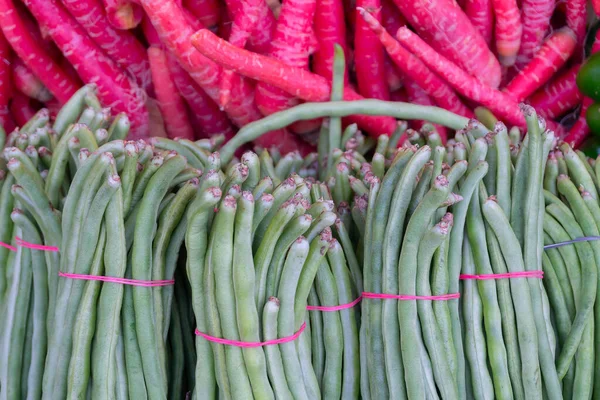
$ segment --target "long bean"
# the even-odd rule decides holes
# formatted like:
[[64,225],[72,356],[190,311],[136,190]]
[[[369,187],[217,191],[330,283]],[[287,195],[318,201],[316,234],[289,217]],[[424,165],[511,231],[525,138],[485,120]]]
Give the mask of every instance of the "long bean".
[[[67,394],[68,398],[81,398],[86,394],[91,371],[91,365],[89,354],[91,350],[91,344],[96,324],[96,314],[95,309],[97,300],[100,290],[101,283],[97,281],[87,281],[80,303],[78,317],[73,328],[73,346],[69,368]],[[102,226],[94,254],[93,260],[89,271],[90,275],[99,276],[103,274],[104,266],[104,253],[106,242],[106,231],[105,226]]]
[[[502,330],[507,356],[508,370],[512,387],[513,397],[517,400],[522,400],[525,398],[522,379],[522,374],[521,370],[522,366],[518,340],[517,327],[509,280],[505,279],[498,279],[496,285],[498,296],[498,302],[500,309],[502,320]],[[507,266],[502,254],[498,240],[490,226],[486,223],[486,236],[491,265],[494,274],[503,274],[508,272]]]
[[[429,159],[431,151],[427,146],[415,152],[407,151],[397,161],[400,167],[404,164],[402,174],[394,191],[390,211],[390,218],[388,219],[383,240],[383,280],[382,287],[383,293],[398,294],[398,259],[400,248],[397,243],[402,240],[407,209],[418,174]],[[399,327],[394,324],[384,323],[390,320],[394,321],[397,317],[397,306],[392,302],[384,302],[382,306],[383,334],[385,345],[386,368],[388,383],[390,387],[390,395],[400,399],[405,397],[404,375],[400,349],[400,334]],[[426,178],[421,180],[425,182]]]
[[[542,160],[543,147],[537,116],[532,107],[525,107],[524,112],[528,130],[529,150],[527,157],[528,171],[527,183],[525,189],[525,201],[523,209],[524,215],[524,239],[523,251],[526,270],[538,269],[541,264],[540,241],[538,236],[540,211],[541,204],[540,197],[543,174],[543,166],[546,160]],[[542,313],[537,312],[533,314],[538,340],[540,365],[547,394],[550,399],[559,398],[561,391],[560,382],[551,352],[551,345],[546,328],[546,321]],[[542,306],[542,288],[536,278],[528,280],[533,308],[540,310]]]
[[[354,308],[350,308],[340,311],[344,349],[343,354],[342,389],[341,398],[346,399],[358,399],[360,392],[359,388],[360,382],[360,368],[358,334],[358,328]],[[345,259],[342,247],[337,240],[333,240],[328,251],[327,255],[335,280],[337,287],[339,302],[342,304],[347,304],[354,300],[355,296],[352,283],[350,272]]]
[[[431,218],[437,209],[448,195],[449,189],[447,178],[440,174],[432,188],[415,211],[408,224],[399,259],[399,293],[413,296],[416,292],[417,256],[419,243],[429,224]],[[402,360],[406,371],[412,366],[421,364],[421,353],[417,334],[418,330],[415,326],[417,319],[417,307],[414,301],[398,301],[398,308],[401,337]],[[422,377],[410,374],[406,376],[406,383],[408,397],[422,398],[425,396],[425,384]]]
[[[308,241],[303,237],[299,237],[291,247],[287,256],[282,274],[280,286],[278,289],[278,297],[280,301],[280,311],[278,317],[278,333],[280,337],[286,337],[294,334],[295,329],[294,312],[294,301],[302,267],[308,255],[310,247]],[[304,382],[297,377],[302,376],[302,372],[295,343],[289,342],[280,345],[284,369],[290,390],[295,399],[308,399]]]
[[[31,250],[19,246],[15,256],[8,259],[13,265],[13,278],[7,290],[3,313],[4,313],[1,339],[2,350],[0,378],[4,398],[14,400],[21,399],[21,381],[22,357],[25,344],[25,334],[32,283],[32,277]],[[17,228],[16,232],[19,237],[23,235],[22,229]]]
[[[41,397],[44,362],[46,354],[47,346],[46,314],[48,311],[48,288],[47,283],[48,279],[47,274],[44,270],[45,262],[43,252],[36,250],[31,250],[32,263],[33,289],[33,302],[32,307],[33,317],[31,321],[32,325],[32,346],[30,363],[26,381],[21,381],[27,385],[27,399],[36,399]],[[24,239],[32,243],[41,243],[42,241],[37,228],[31,220],[24,214],[15,210],[11,215],[11,220],[14,220],[16,225],[22,230]]]
[[[198,179],[192,179],[182,186],[168,206],[159,214],[158,227],[153,241],[152,264],[152,280],[172,279],[173,275],[173,270],[167,276],[166,265],[167,256],[173,252],[168,252],[168,248],[172,239],[171,236],[179,224],[190,201],[197,191],[199,184]],[[157,288],[153,290],[153,299],[155,316],[154,319],[154,327],[158,335],[166,336],[167,329],[170,318],[165,318],[166,312],[172,308],[170,307],[166,310],[164,305],[170,306],[166,299],[172,297],[172,288]]]
[[[93,372],[92,392],[101,397],[108,396],[114,388],[115,382],[111,382],[110,370],[116,359],[117,343],[118,337],[117,333],[120,329],[120,313],[123,300],[124,289],[122,284],[106,283],[102,285],[98,302],[97,315],[97,328],[92,348],[92,355],[91,359]],[[107,206],[104,223],[106,228],[107,241],[106,246],[108,250],[104,256],[105,272],[106,276],[124,277],[127,265],[127,253],[124,222],[124,192],[123,187],[117,190]]]
[[[453,376],[445,350],[443,349],[441,337],[437,322],[434,315],[431,301],[420,301],[417,305],[420,322],[424,341],[431,359],[434,375],[441,394],[442,398],[446,399],[454,399],[458,398],[456,381]],[[430,268],[432,259],[435,252],[449,234],[449,230],[452,223],[451,214],[443,218],[441,222],[436,225],[424,235],[419,246],[417,261],[417,294],[420,296],[431,296],[431,288],[429,282]]]
[[[169,183],[185,166],[185,159],[180,156],[175,156],[166,161],[151,178],[141,203],[140,211],[137,216],[135,235],[132,251],[133,259],[132,275],[134,279],[151,279],[151,255],[153,226],[157,218],[158,207],[168,188]],[[162,341],[162,335],[157,338],[153,325],[152,289],[135,286],[133,290],[137,334],[140,347],[144,349],[142,353],[142,360],[150,398],[166,398],[166,367],[157,361],[163,359],[159,353],[158,340]]]
[[[276,214],[266,230],[265,239],[260,241],[260,245],[255,254],[256,281],[255,290],[255,300],[257,305],[257,309],[262,309],[266,300],[265,296],[267,287],[268,269],[271,261],[273,257],[273,253],[278,239],[287,224],[292,218],[296,210],[295,204],[291,201],[283,204]],[[256,236],[254,239],[256,244]]]
[[[537,335],[532,334],[536,328],[533,318],[533,308],[528,284],[524,279],[510,279],[510,283],[517,324],[517,330],[519,341],[519,346],[521,353],[523,386],[526,398],[542,398],[541,378],[538,352]],[[520,272],[525,270],[524,263],[517,236],[511,228],[508,220],[501,207],[492,199],[486,199],[482,205],[482,210],[484,217],[496,236],[510,272]]]
[[[324,335],[323,339],[325,347],[325,367],[321,387],[321,391],[324,398],[340,398],[342,391],[343,339],[341,322],[339,313],[329,312],[323,314],[323,319]],[[334,277],[328,262],[323,260],[318,270],[315,281],[315,285],[321,306],[334,306],[340,303],[337,289]]]
[[[463,315],[465,327],[465,336],[464,340],[465,352],[465,357],[468,361],[467,365],[470,372],[469,376],[471,389],[474,397],[484,399],[493,397],[493,383],[487,365],[486,339],[483,330],[483,313],[480,295],[476,289],[476,283],[468,280],[464,282],[463,289],[464,293],[463,298]],[[474,259],[470,242],[466,239],[463,243],[463,271],[467,274],[472,274],[476,271]]]
[[[512,390],[508,368],[507,355],[503,335],[501,314],[497,295],[496,282],[492,280],[481,280],[477,282],[481,304],[483,308],[483,320],[485,328],[489,359],[496,397],[505,399],[512,398]],[[477,274],[493,274],[489,255],[486,244],[487,242],[486,233],[480,206],[480,192],[475,192],[472,199],[467,215],[467,234],[471,247],[475,268]]]
[[[208,222],[210,213],[214,212],[213,208],[221,198],[221,192],[219,188],[212,187],[198,194],[198,203],[194,202],[189,210],[189,222],[185,242],[188,255],[186,263],[186,269],[189,281],[192,288],[192,301],[196,322],[197,329],[203,332],[207,332],[206,300],[203,291],[203,280],[208,241]],[[210,343],[202,338],[196,337],[196,352],[198,356],[196,367],[194,393],[195,398],[210,400],[216,398],[216,386],[213,354]],[[193,207],[196,203],[198,207]]]
[[[452,210],[454,217],[454,227],[450,235],[449,253],[448,260],[450,282],[449,287],[449,292],[454,293],[459,291],[459,276],[461,271],[462,259],[462,252],[465,222],[467,214],[467,210],[474,192],[485,174],[488,170],[487,162],[481,160],[477,165],[470,170],[461,185],[459,193],[464,200],[453,206]],[[452,335],[454,344],[456,351],[456,366],[459,397],[464,398],[466,391],[465,374],[465,364],[463,354],[463,344],[459,311],[459,301],[450,301],[449,307],[452,324]]]
[[267,277],[266,295],[268,296],[275,295],[281,278],[285,256],[288,249],[298,237],[304,234],[310,227],[313,219],[309,214],[303,214],[293,219],[284,230],[278,240],[274,250]]
[[411,119],[425,120],[443,125],[453,129],[462,129],[467,125],[468,119],[439,108],[430,106],[422,106],[406,103],[368,99],[368,100],[330,102],[326,103],[305,103],[281,112],[273,114],[259,121],[248,124],[239,131],[221,150],[221,156],[223,160],[229,161],[237,148],[267,132],[283,128],[297,121],[325,117],[343,117],[356,114],[373,115],[371,116],[385,115],[404,120]]
[[[266,346],[265,353],[267,360],[269,378],[273,386],[273,389],[277,399],[286,400],[290,400],[294,398],[291,393],[285,376],[283,363],[279,346]],[[278,318],[280,306],[279,298],[274,297],[270,297],[266,303],[263,311],[262,324],[265,340],[273,340],[277,338],[278,332]]]
[[[235,290],[236,318],[241,341],[260,342],[260,334],[258,312],[254,298],[255,271],[252,259],[252,220],[254,212],[254,200],[251,192],[244,191],[238,202],[238,209],[235,219],[233,254],[233,286]],[[274,399],[274,394],[268,379],[264,351],[260,348],[244,348],[242,351],[254,398],[265,399]]]
[[[11,192],[12,186],[14,182],[14,178],[11,174],[7,174],[4,180],[0,194],[0,218],[3,222],[0,226],[0,241],[4,243],[10,243],[13,235],[13,226],[10,214],[12,211],[14,203],[14,199]],[[0,272],[0,306],[2,305],[5,291],[8,283],[7,280],[6,272],[3,268]],[[0,246],[0,259],[4,263],[8,258],[10,251],[8,248]]]

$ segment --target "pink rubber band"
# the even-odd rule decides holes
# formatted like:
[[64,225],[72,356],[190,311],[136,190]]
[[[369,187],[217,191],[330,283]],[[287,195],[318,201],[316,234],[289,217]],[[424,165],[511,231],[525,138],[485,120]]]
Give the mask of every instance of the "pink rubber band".
[[338,311],[351,308],[358,304],[362,299],[362,296],[359,296],[358,298],[349,303],[344,304],[336,306],[313,306],[309,305],[305,308],[310,311],[316,311],[331,312]]
[[460,293],[447,294],[443,295],[433,296],[427,296],[405,295],[397,295],[380,293],[376,293],[362,292],[362,298],[381,299],[409,300],[438,300],[442,301],[460,298]]
[[252,348],[281,344],[293,341],[299,337],[306,327],[306,323],[304,322],[298,331],[292,335],[287,337],[261,342],[245,342],[241,341],[224,339],[211,336],[196,329],[195,332],[196,335],[202,337],[208,341],[220,344],[244,348]]
[[148,287],[157,287],[173,285],[175,281],[173,280],[158,280],[154,281],[142,280],[137,280],[125,278],[110,277],[106,276],[101,276],[78,274],[60,272],[57,274],[61,277],[72,279],[82,280],[99,281],[113,283],[117,283],[126,285]]
[[3,247],[9,249],[11,251],[15,252],[18,250],[15,247],[9,244],[2,242],[0,242],[0,247]]
[[59,252],[59,248],[54,246],[48,246],[32,243],[25,241],[17,236],[15,236],[15,241],[18,246],[25,247],[31,249],[43,251],[55,252]]
[[532,271],[523,271],[506,273],[496,274],[484,274],[476,275],[462,274],[458,277],[462,280],[488,280],[495,279],[518,278],[538,278],[542,279],[544,274],[542,270],[536,270]]

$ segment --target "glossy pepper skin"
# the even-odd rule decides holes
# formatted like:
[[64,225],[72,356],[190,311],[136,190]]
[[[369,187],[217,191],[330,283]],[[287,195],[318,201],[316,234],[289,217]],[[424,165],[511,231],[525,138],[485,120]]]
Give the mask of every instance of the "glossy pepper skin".
[[586,96],[591,98],[595,101],[600,101],[600,53],[595,53],[585,62],[578,72],[576,80],[577,85],[582,93]]
[[586,121],[592,133],[596,135],[600,135],[600,102],[596,102],[589,106],[586,112]]

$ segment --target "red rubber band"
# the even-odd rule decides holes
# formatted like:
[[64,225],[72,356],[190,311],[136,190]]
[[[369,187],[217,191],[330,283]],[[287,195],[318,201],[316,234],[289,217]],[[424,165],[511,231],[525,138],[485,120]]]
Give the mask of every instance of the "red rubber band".
[[202,337],[208,341],[220,344],[244,348],[252,348],[281,344],[293,341],[299,337],[306,327],[306,323],[304,322],[298,331],[292,335],[287,337],[261,342],[245,342],[241,341],[224,339],[211,336],[196,329],[195,332],[196,335]]
[[460,298],[460,293],[447,294],[443,295],[431,296],[402,295],[395,295],[391,294],[377,293],[363,292],[362,295],[363,298],[380,299],[408,300],[437,300],[442,301],[456,299]]
[[316,311],[331,312],[338,311],[351,308],[358,304],[362,299],[362,296],[359,296],[358,298],[349,303],[344,304],[336,306],[313,306],[309,305],[305,308],[310,311]]
[[458,277],[462,280],[488,280],[495,279],[518,278],[538,278],[542,279],[544,274],[542,270],[536,270],[532,271],[523,271],[506,273],[496,274],[484,274],[476,275],[462,274]]
[[110,277],[106,276],[101,276],[78,274],[59,272],[58,275],[65,278],[81,280],[98,281],[113,283],[117,283],[126,285],[148,287],[157,287],[173,285],[176,282],[173,280],[137,280],[125,278]]
[[54,252],[59,252],[59,248],[54,246],[47,246],[39,244],[32,243],[25,241],[17,236],[15,236],[15,241],[17,245],[23,247],[36,250]]
[[11,251],[15,252],[18,250],[15,247],[7,243],[1,242],[0,243],[0,247],[3,247],[9,249]]

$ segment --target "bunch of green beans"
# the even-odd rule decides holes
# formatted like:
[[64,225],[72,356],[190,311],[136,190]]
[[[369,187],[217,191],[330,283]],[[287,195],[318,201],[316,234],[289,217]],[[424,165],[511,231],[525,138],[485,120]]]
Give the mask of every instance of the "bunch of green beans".
[[[364,280],[364,291],[372,293],[430,296],[448,293],[449,280],[447,251],[450,232],[453,224],[453,215],[446,212],[446,208],[462,200],[460,195],[453,193],[463,175],[481,175],[480,168],[469,174],[466,162],[457,162],[450,168],[445,164],[445,149],[439,146],[434,149],[427,145],[420,148],[408,143],[393,154],[386,172],[382,177],[371,176],[365,229]],[[375,399],[388,398],[437,398],[439,390],[443,398],[457,398],[457,385],[450,368],[451,342],[442,339],[442,335],[449,332],[450,315],[447,305],[429,301],[399,301],[391,299],[363,299],[360,337],[361,359],[361,398]],[[437,321],[446,322],[445,330],[439,329]]]
[[357,319],[352,309],[322,315],[305,310],[308,304],[332,306],[353,301],[358,295],[351,268],[360,274],[360,268],[353,253],[352,267],[348,266],[342,245],[333,235],[332,229],[345,235],[339,239],[349,244],[349,238],[334,210],[327,186],[294,173],[277,185],[273,185],[274,177],[269,174],[255,153],[247,152],[221,176],[218,170],[210,170],[201,177],[199,195],[190,208],[188,218],[190,222],[186,235],[187,271],[192,290],[193,305],[198,330],[212,336],[247,342],[260,342],[291,336],[306,323],[306,328],[295,342],[263,347],[246,348],[212,343],[200,336],[196,338],[198,360],[193,398],[210,399],[219,397],[236,399],[359,398],[358,330]]
[[[172,141],[158,138],[151,142],[121,140],[127,136],[129,123],[125,115],[111,116],[98,106],[94,86],[85,86],[65,105],[51,125],[46,110],[40,111],[23,127],[9,136],[2,154],[0,200],[0,241],[15,246],[15,251],[0,246],[0,306],[2,318],[0,340],[0,399],[110,398],[181,398],[194,387],[196,356],[193,339],[194,317],[190,289],[185,272],[184,241],[187,228],[187,209],[198,193],[200,171],[211,162],[219,164],[218,157],[210,154],[223,141],[220,137],[196,142]],[[130,286],[117,283],[59,278],[58,272],[143,280],[175,280],[175,286],[156,287]],[[43,251],[18,245],[15,236],[31,243],[55,247],[59,251]]]
[[[599,217],[597,164],[564,144],[557,148],[553,133],[546,130],[530,107],[523,107],[529,130],[523,141],[517,129],[509,131],[499,122],[491,132],[474,119],[443,148],[436,134],[429,129],[420,132],[406,131],[409,142],[391,157],[382,179],[371,179],[366,224],[363,276],[365,292],[412,295],[438,295],[461,292],[461,300],[429,301],[363,300],[361,331],[361,392],[363,398],[428,398],[522,399],[537,398],[590,398],[599,376],[594,368],[599,343],[593,327],[597,313],[593,315],[598,283],[598,264],[594,240],[544,251],[543,245],[589,236],[598,236]],[[521,278],[459,281],[459,274],[480,275],[543,270],[545,278]]]
[[[557,373],[563,384],[564,398],[600,397],[600,371],[598,367],[600,360],[600,335],[598,330],[600,315],[598,304],[600,281],[600,248],[597,240],[548,249],[543,253],[544,284],[547,291],[555,326],[557,340],[556,361]],[[600,229],[600,207],[598,201],[599,160],[588,159],[582,152],[573,150],[568,144],[562,144],[551,152],[545,166],[545,177],[543,182],[545,207],[543,219],[543,239],[545,245],[591,236],[597,236]]]

